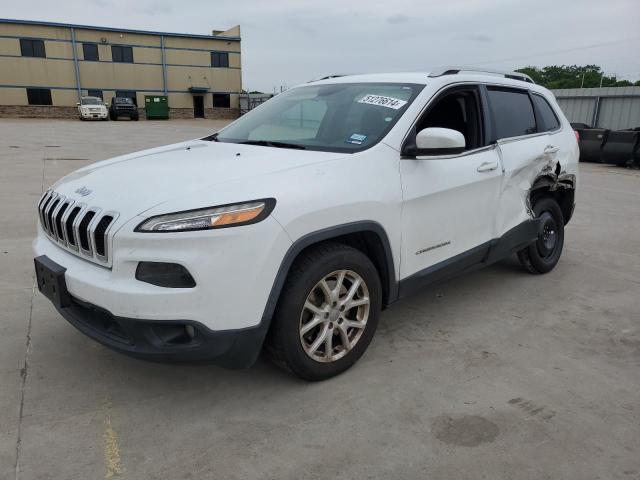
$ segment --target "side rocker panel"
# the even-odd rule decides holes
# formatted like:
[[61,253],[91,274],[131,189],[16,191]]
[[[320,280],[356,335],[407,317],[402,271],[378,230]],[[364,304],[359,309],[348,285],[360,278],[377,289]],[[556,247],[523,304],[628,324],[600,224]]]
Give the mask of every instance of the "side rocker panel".
[[467,273],[492,264],[525,247],[537,239],[540,226],[540,219],[529,219],[508,231],[501,237],[490,241],[414,274],[400,281],[399,298],[403,298],[417,292],[426,286],[453,278],[463,273]]

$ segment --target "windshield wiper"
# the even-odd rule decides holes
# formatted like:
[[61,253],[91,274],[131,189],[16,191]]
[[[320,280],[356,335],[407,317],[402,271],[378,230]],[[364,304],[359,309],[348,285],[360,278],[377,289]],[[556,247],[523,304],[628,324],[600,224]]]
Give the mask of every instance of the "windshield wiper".
[[302,145],[284,142],[275,141],[259,140],[248,140],[246,141],[236,142],[240,144],[251,145],[265,146],[279,148],[286,148],[302,150],[306,150],[308,148]]
[[217,131],[216,133],[213,134],[209,136],[202,138],[203,141],[213,141],[218,142],[219,140],[217,139],[218,135]]

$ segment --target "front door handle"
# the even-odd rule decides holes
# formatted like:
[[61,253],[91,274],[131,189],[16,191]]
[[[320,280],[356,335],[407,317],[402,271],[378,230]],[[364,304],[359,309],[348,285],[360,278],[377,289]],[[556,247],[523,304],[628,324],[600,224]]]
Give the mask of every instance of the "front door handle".
[[551,155],[557,153],[559,150],[559,148],[555,146],[551,145],[547,145],[545,149],[544,150],[544,154],[547,155]]
[[484,162],[477,167],[477,171],[480,172],[492,171],[498,168],[498,162],[496,161],[492,161],[490,162]]

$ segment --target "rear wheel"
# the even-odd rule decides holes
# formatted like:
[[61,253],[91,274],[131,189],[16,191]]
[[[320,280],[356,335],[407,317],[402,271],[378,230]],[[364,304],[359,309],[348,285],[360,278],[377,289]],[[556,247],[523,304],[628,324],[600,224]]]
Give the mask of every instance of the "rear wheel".
[[341,373],[353,365],[362,355],[370,343],[375,332],[381,309],[381,286],[377,270],[368,257],[356,249],[339,243],[328,243],[309,250],[297,259],[290,271],[277,306],[269,346],[275,360],[303,379],[313,381],[326,379]]
[[526,248],[518,252],[518,258],[525,269],[532,273],[546,273],[552,270],[558,262],[562,252],[564,241],[564,220],[562,212],[557,202],[552,197],[543,197],[536,202],[533,208],[534,213],[541,221],[537,240]]

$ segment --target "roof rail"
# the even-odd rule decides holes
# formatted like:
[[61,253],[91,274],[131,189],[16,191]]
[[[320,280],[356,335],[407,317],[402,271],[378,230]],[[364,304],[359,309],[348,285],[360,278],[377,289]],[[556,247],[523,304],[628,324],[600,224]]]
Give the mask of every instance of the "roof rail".
[[533,80],[529,75],[519,72],[495,70],[473,67],[449,66],[451,67],[444,67],[437,69],[435,69],[427,75],[432,78],[447,75],[454,75],[463,72],[470,72],[493,75],[516,80],[525,81],[525,82],[535,84]]

